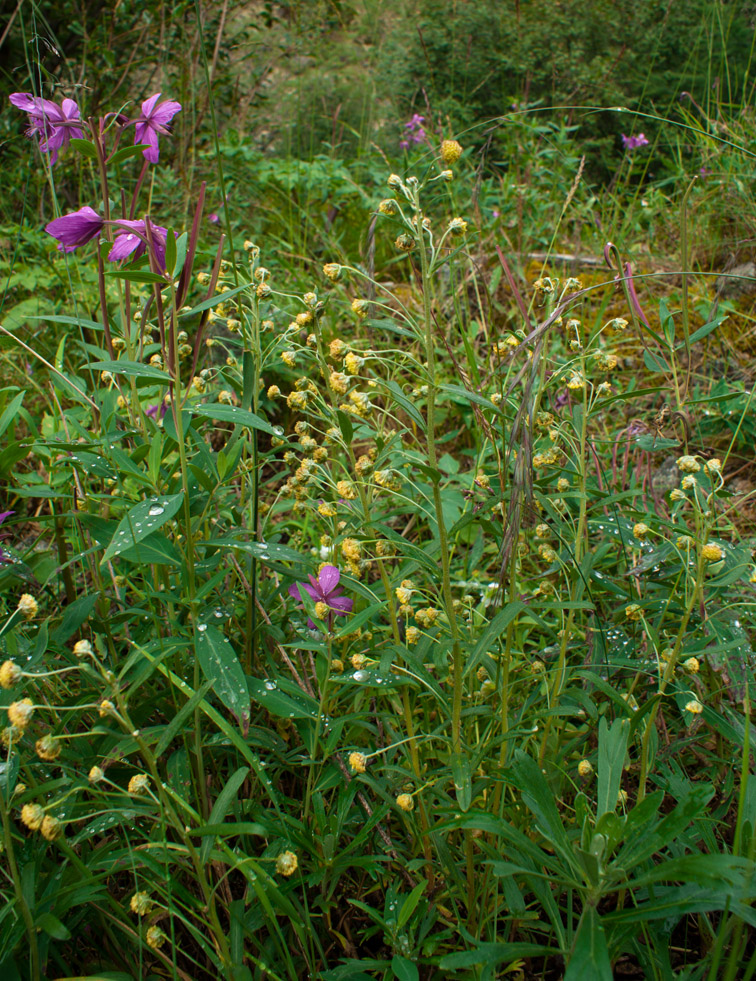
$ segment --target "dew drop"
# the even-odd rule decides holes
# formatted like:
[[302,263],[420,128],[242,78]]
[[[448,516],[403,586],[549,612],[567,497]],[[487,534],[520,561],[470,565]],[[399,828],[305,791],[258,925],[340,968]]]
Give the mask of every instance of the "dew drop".
[[148,514],[150,516],[158,516],[164,513],[164,508],[159,505],[154,505],[149,509]]
[[264,687],[268,690],[275,690],[277,686],[276,687],[276,682],[271,680],[266,680],[264,683]]
[[353,675],[353,679],[358,682],[363,682],[368,680],[369,676],[368,672],[363,670],[356,670]]
[[197,628],[199,632],[203,632],[207,630],[207,625],[205,624],[199,624]]

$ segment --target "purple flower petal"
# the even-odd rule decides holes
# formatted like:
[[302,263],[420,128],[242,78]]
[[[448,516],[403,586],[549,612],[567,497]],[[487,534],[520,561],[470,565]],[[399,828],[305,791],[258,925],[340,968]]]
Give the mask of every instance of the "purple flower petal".
[[330,597],[328,601],[329,607],[338,615],[346,615],[352,611],[353,607],[353,599],[346,597],[341,596],[337,597]]
[[85,206],[77,211],[60,217],[52,221],[45,226],[45,230],[59,241],[59,250],[69,252],[87,243],[99,234],[103,226],[103,220],[91,207]]
[[[114,242],[108,257],[109,261],[120,261],[132,256],[137,259],[146,252],[148,245],[148,238],[145,220],[133,220],[119,219],[113,222],[115,226]],[[165,271],[165,257],[167,230],[163,227],[151,223],[150,228],[156,262],[161,271]]]
[[28,136],[40,135],[40,152],[50,153],[53,165],[57,159],[57,151],[73,138],[83,138],[83,129],[75,124],[81,119],[78,104],[73,99],[64,99],[61,106],[51,101],[25,93],[14,93],[8,98],[14,106],[28,113],[30,125],[27,131]]
[[135,125],[135,144],[147,144],[143,154],[144,158],[151,163],[157,163],[159,158],[159,149],[158,140],[159,134],[167,135],[170,131],[167,127],[177,112],[181,111],[181,104],[177,102],[166,100],[161,103],[157,103],[161,93],[157,93],[142,103],[142,112]]
[[9,511],[0,512],[0,524],[2,524],[6,518],[15,513],[13,510],[7,510]]
[[336,566],[330,565],[326,565],[321,570],[318,577],[319,584],[324,593],[327,594],[337,587],[340,580],[340,571]]

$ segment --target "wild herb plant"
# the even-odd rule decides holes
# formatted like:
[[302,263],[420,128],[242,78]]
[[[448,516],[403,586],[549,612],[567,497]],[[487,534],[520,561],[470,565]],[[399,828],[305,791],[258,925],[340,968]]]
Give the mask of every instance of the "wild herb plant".
[[[721,395],[693,392],[693,353],[722,323],[692,323],[685,289],[651,316],[643,288],[618,248],[606,244],[606,268],[592,284],[545,270],[526,290],[498,241],[487,258],[499,267],[505,301],[489,292],[472,216],[459,216],[456,186],[475,180],[461,144],[449,138],[413,160],[413,173],[388,175],[386,195],[369,216],[393,280],[344,255],[287,267],[261,240],[219,244],[212,254],[203,240],[204,186],[186,232],[150,214],[152,169],[178,103],[149,98],[135,120],[119,112],[96,120],[23,94],[13,102],[28,115],[53,187],[52,150],[89,157],[100,184],[88,203],[46,223],[96,312],[83,317],[74,291],[44,320],[55,339],[42,353],[10,331],[30,364],[29,391],[8,391],[0,423],[14,464],[3,521],[2,703],[7,715],[0,785],[4,872],[0,965],[8,977],[300,979],[549,977],[610,979],[621,965],[649,978],[753,976],[754,815],[749,687],[752,656],[744,620],[752,606],[750,551],[739,539],[726,475],[734,433],[717,456],[696,446],[696,413]],[[634,356],[644,363],[642,385],[620,366]],[[38,539],[13,541],[15,529],[32,527]]]

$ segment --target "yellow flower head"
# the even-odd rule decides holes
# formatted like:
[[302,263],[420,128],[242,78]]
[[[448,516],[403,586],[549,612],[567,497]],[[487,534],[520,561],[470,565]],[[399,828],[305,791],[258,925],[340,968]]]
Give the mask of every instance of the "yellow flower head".
[[692,714],[697,715],[703,713],[703,705],[696,699],[692,699],[685,704],[685,709]]
[[630,604],[625,609],[625,615],[628,620],[635,621],[640,620],[643,612],[641,607],[637,604]]
[[367,759],[365,755],[359,752],[354,752],[349,755],[348,760],[349,765],[353,772],[356,773],[361,774],[366,772],[367,763]]
[[21,679],[23,672],[12,660],[6,660],[0,667],[0,686],[4,689],[10,689]]
[[418,642],[421,635],[420,631],[417,627],[413,626],[409,626],[406,631],[406,639],[407,645],[413,645]]
[[708,562],[717,562],[723,559],[724,555],[723,549],[717,544],[712,542],[704,545],[701,551],[702,558]]
[[63,825],[58,819],[49,815],[45,815],[40,828],[40,832],[46,840],[53,841],[61,837],[63,830]]
[[156,926],[151,926],[146,933],[146,943],[153,949],[159,949],[168,939],[163,930]]
[[276,860],[276,870],[278,873],[288,877],[294,874],[298,867],[298,859],[294,852],[287,850],[280,854]]
[[334,282],[340,277],[342,268],[340,264],[336,263],[326,263],[323,267],[323,273],[328,279]]
[[149,914],[153,908],[153,904],[148,893],[141,891],[137,891],[132,896],[130,900],[130,908],[132,912],[139,916],[144,916]]
[[93,766],[90,770],[88,775],[88,779],[90,783],[95,784],[99,782],[104,779],[105,775],[104,771],[98,766]]
[[649,534],[651,529],[645,522],[637,522],[633,528],[633,536],[639,540],[645,540]]
[[362,318],[366,317],[369,311],[369,301],[361,298],[355,298],[351,304],[351,309],[358,317]]
[[412,795],[405,793],[397,795],[396,802],[397,804],[403,811],[408,812],[412,811],[414,807],[414,801]]
[[99,705],[99,714],[101,718],[104,718],[113,715],[115,712],[115,706],[110,700],[104,699]]
[[22,807],[21,814],[21,820],[30,830],[39,830],[45,817],[44,809],[39,804],[26,804]]
[[363,364],[363,358],[351,352],[346,355],[344,362],[347,374],[352,375],[356,375]]
[[440,154],[442,161],[448,166],[455,164],[459,159],[463,151],[461,144],[455,140],[444,140],[441,145]]
[[684,455],[677,459],[677,467],[684,473],[695,473],[701,470],[700,465],[694,456],[688,455]]
[[20,598],[18,602],[18,609],[22,614],[25,619],[30,620],[34,618],[38,612],[38,604],[35,598],[29,594],[25,593]]
[[47,761],[54,761],[60,755],[61,749],[60,741],[49,735],[47,735],[37,740],[35,746],[36,752],[40,759]]
[[30,698],[25,698],[21,700],[13,702],[7,709],[9,721],[20,730],[24,730],[30,721],[34,711],[34,706]]
[[149,786],[149,780],[147,776],[143,774],[138,774],[131,777],[128,786],[128,793],[132,795],[138,795],[146,790]]
[[589,777],[593,774],[594,770],[593,766],[589,760],[584,759],[579,762],[578,767],[578,774],[583,778]]

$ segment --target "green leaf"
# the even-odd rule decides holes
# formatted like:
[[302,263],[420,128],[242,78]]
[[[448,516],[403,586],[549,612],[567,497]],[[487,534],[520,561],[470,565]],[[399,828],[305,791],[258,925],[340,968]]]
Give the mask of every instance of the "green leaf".
[[[209,825],[222,825],[228,812],[237,796],[239,790],[251,769],[247,766],[239,768],[230,776],[212,808],[207,823]],[[202,843],[200,850],[200,859],[204,864],[208,861],[215,837],[209,834]]]
[[391,966],[395,976],[398,981],[419,981],[419,972],[416,964],[406,958],[396,954],[392,959]]
[[612,981],[613,977],[604,928],[599,915],[593,906],[587,905],[583,911],[577,933],[564,977],[564,981]]
[[103,563],[129,549],[149,536],[174,516],[180,508],[183,500],[183,492],[174,495],[143,501],[131,508],[127,514],[121,519],[112,539],[105,552],[101,561]]
[[454,969],[471,967],[480,965],[493,966],[506,961],[510,963],[528,957],[541,957],[558,952],[553,949],[544,945],[524,942],[504,943],[489,943],[479,943],[475,949],[446,955],[441,958],[440,967],[446,969]]
[[649,371],[656,373],[658,372],[665,373],[669,372],[669,368],[665,360],[661,355],[653,353],[647,349],[644,352],[644,362]]
[[388,391],[396,403],[403,409],[410,419],[423,429],[425,426],[425,421],[421,413],[415,405],[405,394],[397,383],[393,381],[383,382],[383,387]]
[[474,651],[472,660],[476,661],[482,654],[486,653],[521,611],[525,609],[525,604],[519,600],[508,604],[496,614],[487,626]]
[[127,561],[139,564],[183,566],[184,560],[178,548],[168,539],[160,533],[156,532],[148,536],[133,546],[120,552],[121,558]]
[[192,414],[218,421],[223,421],[249,428],[263,431],[278,437],[283,435],[282,427],[275,427],[254,413],[236,406],[219,403],[205,403],[205,404],[190,406]]
[[535,816],[538,828],[541,833],[559,853],[570,869],[575,869],[574,854],[552,793],[538,764],[522,750],[518,750],[515,755],[514,772],[517,777],[523,801]]
[[185,232],[175,239],[175,248],[176,254],[175,261],[172,268],[172,276],[175,280],[181,274],[186,258],[187,252],[188,234]]
[[185,703],[171,721],[162,731],[158,742],[154,750],[154,757],[159,759],[182,728],[184,723],[200,704],[212,686],[211,681],[206,681]]
[[718,317],[714,320],[697,329],[688,339],[688,343],[691,344],[703,339],[715,330],[718,329],[727,317],[726,314]]
[[81,138],[74,138],[76,137],[70,139],[69,144],[80,152],[85,156],[95,161],[98,159],[97,154],[97,150],[92,142]]
[[198,304],[187,311],[183,312],[179,312],[179,319],[189,318],[212,307],[214,307],[225,302],[242,291],[250,289],[250,285],[246,284],[216,295]]
[[105,276],[121,279],[130,282],[145,284],[153,284],[157,283],[166,284],[166,278],[164,274],[155,273],[145,270],[120,269],[118,270],[109,270],[105,272]]
[[615,719],[610,729],[607,723],[606,718],[602,717],[599,723],[597,806],[597,821],[606,813],[615,813],[625,759],[630,725],[629,720],[621,718]]
[[149,144],[136,144],[131,146],[125,147],[118,150],[107,160],[108,164],[116,165],[126,160],[141,154],[143,150],[147,148]]
[[26,395],[26,391],[21,391],[8,405],[0,418],[0,436],[2,436],[11,423],[16,417]]
[[453,754],[451,761],[451,768],[457,802],[462,812],[468,811],[471,805],[472,799],[472,782],[470,762],[466,757],[461,754]]
[[38,929],[44,930],[47,934],[57,940],[67,940],[71,938],[71,933],[58,918],[49,912],[44,912],[37,919],[35,925]]
[[171,380],[169,375],[152,365],[147,365],[125,359],[115,361],[102,361],[90,363],[87,367],[101,371],[109,371],[114,374],[119,374],[139,378],[146,378],[152,381],[159,381],[167,384]]
[[66,607],[60,624],[54,632],[51,639],[55,645],[62,645],[77,632],[90,615],[94,609],[99,597],[99,593],[93,593],[78,598],[72,603]]
[[237,655],[227,638],[217,628],[198,622],[194,635],[195,652],[201,668],[206,679],[212,682],[213,691],[222,703],[237,719],[243,731],[246,731],[250,717],[250,696],[246,679]]
[[313,700],[308,704],[310,700],[302,692],[295,697],[280,690],[278,681],[271,679],[261,679],[248,676],[247,681],[249,689],[250,697],[264,707],[270,714],[285,718],[314,718],[317,710],[317,703]]
[[423,893],[427,886],[427,881],[422,881],[413,889],[409,896],[406,897],[399,912],[397,920],[397,925],[399,929],[403,928],[409,920],[418,904]]

